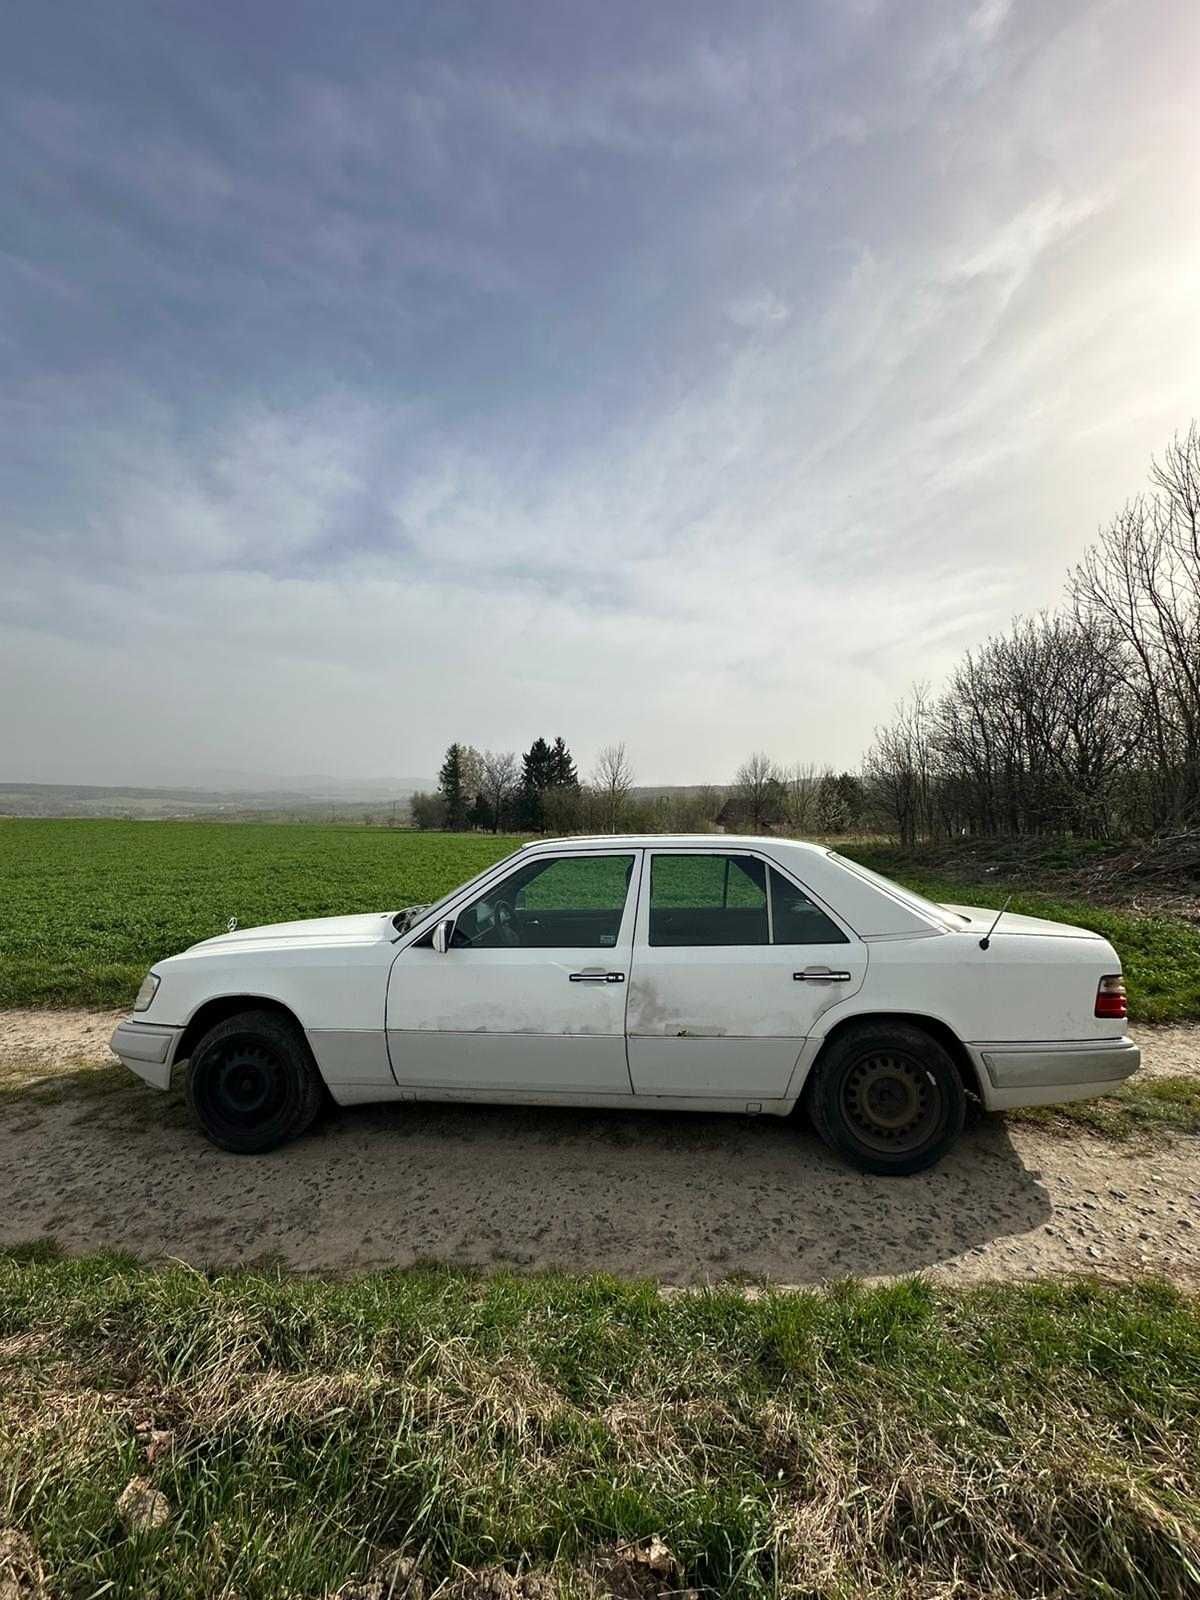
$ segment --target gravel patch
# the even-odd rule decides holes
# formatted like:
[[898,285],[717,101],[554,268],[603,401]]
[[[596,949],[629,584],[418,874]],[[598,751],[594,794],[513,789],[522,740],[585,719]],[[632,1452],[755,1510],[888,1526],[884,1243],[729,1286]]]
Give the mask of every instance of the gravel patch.
[[112,1011],[100,1011],[89,1009],[30,1009],[0,1010],[0,1072],[10,1074],[21,1070],[31,1078],[66,1067],[108,1064],[114,1060],[107,1045],[118,1021],[129,1015],[128,1008]]
[[[923,1269],[950,1280],[1014,1278],[1082,1271],[1125,1277],[1151,1270],[1186,1283],[1200,1283],[1200,1139],[1170,1138],[1144,1149],[985,1119],[934,1172],[902,1181],[855,1174],[833,1158],[808,1130],[771,1119],[431,1105],[365,1107],[339,1113],[311,1136],[265,1157],[238,1158],[213,1149],[191,1126],[178,1093],[163,1097],[131,1078],[106,1094],[8,1100],[0,1109],[0,1242],[10,1244],[49,1234],[74,1251],[110,1246],[209,1265],[279,1259],[295,1269],[343,1270],[408,1264],[431,1258],[462,1265],[603,1270],[688,1285],[736,1275],[806,1285],[849,1273],[874,1278]],[[40,1079],[113,1062],[106,1045],[116,1014],[81,1012],[0,1012],[0,1072]],[[1150,1073],[1200,1073],[1200,1028],[1138,1029]]]

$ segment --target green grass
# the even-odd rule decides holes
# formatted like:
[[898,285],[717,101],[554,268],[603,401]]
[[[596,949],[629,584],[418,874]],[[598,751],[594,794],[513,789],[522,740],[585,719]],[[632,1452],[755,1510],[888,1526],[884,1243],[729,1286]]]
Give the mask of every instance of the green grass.
[[1131,1017],[1136,1021],[1165,1023],[1200,1018],[1200,926],[1177,917],[1141,915],[1081,899],[1042,894],[1027,889],[1030,874],[1011,866],[986,883],[968,881],[924,866],[921,859],[886,846],[851,844],[839,847],[841,853],[902,882],[932,900],[1000,909],[1011,893],[1011,911],[1084,926],[1106,937],[1118,951],[1128,986]]
[[1182,1075],[1131,1080],[1115,1095],[1054,1106],[1027,1108],[1009,1113],[1011,1118],[1066,1132],[1082,1129],[1121,1143],[1134,1138],[1177,1133],[1200,1136],[1200,1078]]
[[[242,927],[291,918],[390,908],[437,898],[515,847],[519,839],[501,836],[427,834],[323,825],[11,820],[0,824],[0,1005],[128,1004],[149,963],[223,930],[233,915]],[[1040,895],[1020,889],[1012,909],[1090,926],[1114,942],[1126,970],[1134,1020],[1165,1022],[1200,1016],[1200,928],[1178,919],[1134,915],[1111,907]],[[998,907],[1020,879],[1014,866],[987,884],[968,882],[876,844],[849,844],[843,851],[935,898]]]
[[[921,1281],[749,1298],[728,1290],[663,1298],[650,1286],[594,1277],[481,1278],[432,1269],[331,1282],[254,1272],[210,1276],[177,1266],[157,1271],[116,1256],[62,1260],[45,1244],[0,1257],[0,1521],[31,1538],[54,1594],[128,1596],[323,1596],[403,1555],[429,1587],[469,1595],[655,1594],[629,1550],[656,1535],[670,1549],[661,1585],[724,1596],[921,1596],[1186,1597],[1200,1587],[1200,1305],[1165,1286],[1025,1285],[951,1292]],[[170,1519],[157,1531],[128,1534],[115,1508],[131,1478],[144,1477],[165,1496]],[[518,1587],[482,1570],[541,1575]]]

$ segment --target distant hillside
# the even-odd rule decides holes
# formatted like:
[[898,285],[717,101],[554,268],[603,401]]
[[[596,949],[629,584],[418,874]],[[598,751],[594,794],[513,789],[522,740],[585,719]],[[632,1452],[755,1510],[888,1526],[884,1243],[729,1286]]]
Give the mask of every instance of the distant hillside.
[[661,798],[685,798],[708,794],[724,797],[731,790],[729,785],[714,783],[709,784],[659,785],[634,785],[630,792],[631,799],[646,801]]
[[220,818],[227,820],[363,820],[367,815],[378,821],[407,821],[407,797],[421,785],[419,780],[397,780],[394,788],[386,790],[381,779],[377,787],[349,781],[333,792],[317,787],[308,792],[289,787],[259,790],[133,787],[0,783],[0,816],[129,818],[151,820]]
[[[153,787],[16,783],[0,783],[0,817],[87,818],[125,818],[137,820],[207,819],[273,821],[408,823],[408,798],[414,792],[436,790],[435,779],[344,780],[315,776],[308,779],[273,779],[261,788],[231,784],[207,788],[188,786]],[[662,798],[685,798],[705,792],[724,798],[728,791],[723,785],[643,785],[632,788],[631,800],[646,803]]]

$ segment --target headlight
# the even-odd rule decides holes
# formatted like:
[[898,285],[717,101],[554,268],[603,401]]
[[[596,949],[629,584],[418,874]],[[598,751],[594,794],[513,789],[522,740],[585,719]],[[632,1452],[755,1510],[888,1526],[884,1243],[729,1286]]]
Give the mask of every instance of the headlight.
[[149,1008],[153,1001],[160,984],[160,977],[151,970],[145,977],[138,991],[134,1004],[134,1012],[144,1011]]

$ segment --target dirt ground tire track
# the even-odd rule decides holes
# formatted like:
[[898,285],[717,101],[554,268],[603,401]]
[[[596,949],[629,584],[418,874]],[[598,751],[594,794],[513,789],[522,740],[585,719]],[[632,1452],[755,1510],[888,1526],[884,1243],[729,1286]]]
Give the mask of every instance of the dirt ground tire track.
[[[901,1181],[850,1172],[808,1132],[768,1119],[429,1105],[368,1107],[342,1113],[323,1130],[271,1155],[238,1158],[216,1150],[191,1126],[178,1095],[166,1097],[113,1073],[108,1094],[10,1098],[0,1104],[0,1242],[12,1244],[49,1234],[73,1251],[110,1246],[204,1263],[241,1263],[275,1257],[296,1268],[343,1270],[437,1259],[463,1265],[600,1269],[685,1285],[738,1275],[804,1285],[851,1273],[871,1278],[922,1269],[956,1281],[1087,1271],[1122,1277],[1150,1271],[1200,1285],[1200,1140],[1176,1137],[1145,1149],[986,1118],[934,1171]],[[9,1085],[70,1074],[86,1084],[86,1068],[114,1064],[106,1046],[117,1012],[0,1012],[0,1081]],[[1200,1027],[1137,1029],[1151,1075],[1200,1074]]]

